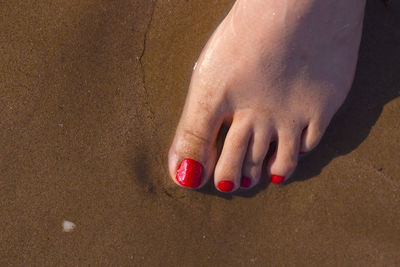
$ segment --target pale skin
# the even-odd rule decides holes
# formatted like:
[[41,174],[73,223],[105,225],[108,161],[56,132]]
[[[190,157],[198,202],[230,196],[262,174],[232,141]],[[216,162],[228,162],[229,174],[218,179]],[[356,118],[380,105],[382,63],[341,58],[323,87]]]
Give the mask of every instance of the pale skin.
[[[357,62],[359,44],[361,37],[365,0],[237,0],[230,12],[218,27],[203,50],[194,69],[186,101],[169,154],[169,168],[171,177],[178,185],[191,188],[201,188],[213,177],[216,188],[224,192],[232,192],[241,187],[248,189],[257,185],[260,179],[270,179],[274,183],[280,183],[288,180],[296,167],[300,153],[308,153],[318,144],[330,121],[345,99],[351,87]],[[217,160],[216,137],[223,123],[230,126],[220,155]],[[267,162],[268,177],[262,176],[261,170],[270,145],[273,141],[277,142],[277,150]]]

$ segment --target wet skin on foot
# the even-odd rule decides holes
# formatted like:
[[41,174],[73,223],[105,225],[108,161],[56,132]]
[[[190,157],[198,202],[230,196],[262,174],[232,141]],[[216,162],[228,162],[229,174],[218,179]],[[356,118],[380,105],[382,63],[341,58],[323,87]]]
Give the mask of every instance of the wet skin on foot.
[[[259,180],[268,178],[273,184],[281,184],[289,178],[296,167],[299,156],[312,150],[319,142],[332,117],[343,102],[350,88],[354,75],[360,41],[365,0],[348,1],[308,0],[303,1],[289,0],[282,1],[264,0],[245,1],[238,0],[208,41],[199,58],[193,73],[183,112],[178,125],[174,139],[169,152],[169,168],[171,177],[178,185],[188,188],[201,188],[213,176],[215,188],[222,192],[230,193],[240,188],[249,189],[257,185]],[[220,154],[217,160],[216,138],[222,124],[230,126]],[[262,166],[271,142],[277,142],[276,150],[267,161],[267,165]],[[260,177],[264,166],[269,177]]]

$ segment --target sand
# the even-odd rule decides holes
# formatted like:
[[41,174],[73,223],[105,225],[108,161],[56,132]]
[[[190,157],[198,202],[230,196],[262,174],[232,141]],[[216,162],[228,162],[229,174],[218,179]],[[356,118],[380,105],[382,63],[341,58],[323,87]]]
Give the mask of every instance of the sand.
[[[27,266],[82,265],[127,266],[304,266],[390,266],[400,264],[400,2],[392,1],[387,9],[377,0],[368,1],[359,62],[353,88],[345,104],[336,115],[319,147],[300,162],[291,182],[284,186],[269,185],[266,181],[251,192],[222,195],[210,186],[197,192],[179,188],[169,180],[167,169],[167,153],[183,104],[193,65],[208,38],[233,1],[124,0],[116,1],[26,1],[2,1],[0,8],[0,265]],[[68,231],[63,230],[63,221],[73,222],[74,227]]]

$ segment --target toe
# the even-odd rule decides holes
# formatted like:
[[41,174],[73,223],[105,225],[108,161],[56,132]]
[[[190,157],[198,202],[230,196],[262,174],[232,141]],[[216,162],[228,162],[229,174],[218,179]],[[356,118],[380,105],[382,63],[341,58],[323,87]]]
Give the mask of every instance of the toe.
[[220,157],[216,166],[214,176],[216,188],[223,192],[230,192],[236,190],[240,185],[242,173],[242,165],[248,146],[249,141],[251,134],[251,130],[248,122],[240,119],[234,119],[232,124],[227,134]]
[[304,154],[311,151],[312,150],[318,145],[325,131],[325,126],[320,123],[316,122],[312,122],[303,130],[301,138],[300,151],[300,155]]
[[190,105],[186,104],[183,114],[179,123],[175,137],[169,152],[169,168],[170,174],[174,182],[184,187],[193,188],[198,188],[204,185],[211,175],[215,165],[217,152],[215,142],[217,134],[222,122],[223,117],[219,111],[196,104],[196,101],[190,101],[195,103]]
[[257,129],[253,130],[253,134],[250,140],[248,150],[243,164],[242,171],[242,178],[241,182],[240,187],[246,189],[255,186],[258,182],[261,175],[263,162],[265,158],[268,151],[270,140],[271,135],[271,131],[267,128]]
[[[278,140],[277,149],[275,155],[271,159],[269,163],[269,173],[271,177],[271,182],[279,184],[286,180],[292,173],[295,169],[297,165],[300,143],[300,131],[290,133],[286,132],[278,134]],[[297,135],[294,133],[298,133]]]

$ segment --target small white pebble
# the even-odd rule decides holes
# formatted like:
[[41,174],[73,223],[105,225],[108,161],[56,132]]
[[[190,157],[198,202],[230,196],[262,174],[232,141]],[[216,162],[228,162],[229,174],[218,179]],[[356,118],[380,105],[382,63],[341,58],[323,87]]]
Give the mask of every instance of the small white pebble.
[[68,221],[64,220],[62,224],[63,230],[65,232],[69,232],[73,231],[76,226],[73,222]]
[[197,66],[197,62],[195,62],[193,69],[194,70],[195,70]]

